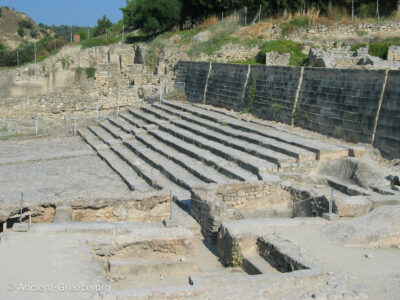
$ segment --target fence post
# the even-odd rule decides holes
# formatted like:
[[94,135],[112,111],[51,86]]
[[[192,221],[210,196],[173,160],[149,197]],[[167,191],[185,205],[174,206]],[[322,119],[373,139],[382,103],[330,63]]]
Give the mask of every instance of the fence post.
[[120,98],[120,85],[118,89],[117,105],[116,117],[119,117],[119,112]]
[[19,52],[17,49],[17,64],[19,67]]
[[37,62],[36,47],[36,41],[34,44],[34,58],[35,64]]
[[35,121],[35,137],[37,140],[38,136],[38,114]]
[[389,73],[389,69],[386,69],[385,74],[384,80],[381,92],[377,110],[374,122],[374,124],[371,141],[371,145],[373,145],[375,141],[376,136],[376,132],[378,124],[380,114],[384,97],[385,92],[388,78]]
[[245,7],[245,25],[247,25],[247,7]]
[[20,208],[20,223],[22,223],[22,219],[23,205],[23,199],[24,195],[22,191],[21,195]]
[[161,82],[160,93],[160,100],[159,98],[160,101],[160,105],[162,103],[163,95],[163,82]]
[[53,37],[54,41],[54,49],[56,50],[57,49],[56,46],[56,41],[55,37]]
[[77,135],[76,134],[77,128],[77,113],[75,109],[74,123],[73,132],[73,136]]
[[96,116],[96,124],[98,124],[99,118],[99,101],[97,101]]

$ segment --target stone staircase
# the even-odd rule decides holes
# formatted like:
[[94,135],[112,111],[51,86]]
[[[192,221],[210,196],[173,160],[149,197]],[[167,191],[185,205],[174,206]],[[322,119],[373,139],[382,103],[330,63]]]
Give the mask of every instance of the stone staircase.
[[319,140],[310,136],[299,135],[278,129],[274,127],[246,121],[223,113],[182,102],[166,102],[143,106],[139,109],[131,109],[119,116],[107,119],[98,124],[79,131],[82,137],[112,169],[116,172],[132,191],[169,190],[176,200],[184,202],[190,200],[190,191],[197,186],[212,183],[222,184],[248,181],[267,180],[269,176],[280,172],[300,170],[314,165],[317,159],[348,156],[349,151],[348,147]]

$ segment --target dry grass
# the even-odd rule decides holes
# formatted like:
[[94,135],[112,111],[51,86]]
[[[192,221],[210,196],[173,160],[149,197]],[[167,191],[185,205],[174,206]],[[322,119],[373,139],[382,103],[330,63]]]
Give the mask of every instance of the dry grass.
[[203,21],[201,25],[200,26],[201,29],[206,29],[211,26],[216,24],[220,21],[219,20],[216,16],[212,16]]
[[287,20],[289,21],[293,19],[303,18],[307,18],[309,26],[310,25],[314,25],[319,18],[320,16],[320,10],[314,6],[313,6],[304,12],[302,11],[298,11],[295,13],[294,14],[290,13],[287,16]]
[[172,38],[172,40],[175,45],[179,44],[181,40],[180,36],[176,34],[176,36],[175,34]]
[[264,21],[246,27],[242,27],[238,29],[236,35],[240,37],[257,38],[257,37],[262,36],[265,38],[269,38],[268,34],[269,30],[271,30],[273,26],[273,22],[264,22]]

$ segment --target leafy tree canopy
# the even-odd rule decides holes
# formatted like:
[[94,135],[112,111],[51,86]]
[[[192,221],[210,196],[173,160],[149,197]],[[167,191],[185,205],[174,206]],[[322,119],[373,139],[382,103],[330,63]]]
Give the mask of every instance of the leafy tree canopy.
[[178,24],[181,19],[182,2],[179,0],[127,0],[127,7],[120,9],[123,11],[124,23],[129,26],[134,26],[137,28],[142,28],[143,31],[150,34],[160,32],[169,29]]
[[105,14],[103,17],[97,20],[97,26],[95,27],[94,34],[96,36],[104,35],[105,34],[107,29],[111,27],[113,24],[106,16]]

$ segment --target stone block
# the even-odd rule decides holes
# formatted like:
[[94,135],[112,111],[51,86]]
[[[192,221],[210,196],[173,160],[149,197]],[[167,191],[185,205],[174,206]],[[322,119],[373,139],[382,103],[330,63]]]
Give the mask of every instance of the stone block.
[[341,217],[358,217],[363,215],[371,211],[373,204],[366,196],[344,196],[340,198],[335,198],[334,205],[336,209],[337,214]]
[[25,223],[15,223],[13,226],[13,231],[18,232],[26,232],[28,231],[30,227],[29,228],[29,224]]
[[339,219],[339,215],[332,213],[324,213],[323,216],[324,219],[331,221],[335,221]]
[[165,219],[164,218],[163,223],[166,228],[177,227],[178,227],[179,223],[177,219]]

